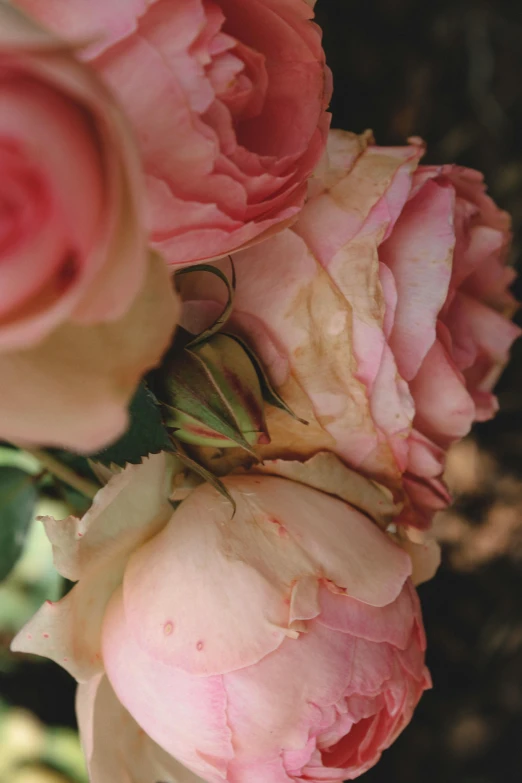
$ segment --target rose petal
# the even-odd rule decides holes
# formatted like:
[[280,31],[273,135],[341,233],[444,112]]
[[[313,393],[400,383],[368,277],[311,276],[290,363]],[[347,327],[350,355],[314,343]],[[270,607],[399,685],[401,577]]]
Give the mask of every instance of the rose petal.
[[41,443],[60,446],[73,450],[93,452],[120,436],[128,425],[127,406],[142,375],[158,363],[167,345],[177,318],[178,304],[162,259],[151,256],[146,283],[126,315],[117,321],[86,327],[67,323],[54,331],[45,341],[30,349],[0,354],[0,371],[3,379],[0,391],[0,432],[3,438],[20,443]]
[[[300,484],[269,476],[233,476],[223,480],[238,505],[233,519],[230,504],[207,485],[197,488],[181,505],[166,528],[131,557],[124,579],[124,604],[129,628],[139,643],[153,658],[196,674],[217,674],[251,665],[280,646],[286,636],[294,634],[288,617],[292,587],[303,577],[327,578],[348,594],[366,603],[381,606],[394,600],[410,571],[410,559],[364,516],[341,501]],[[367,579],[369,563],[376,579]],[[174,571],[176,580],[167,578]]]
[[131,783],[135,780],[159,781],[168,780],[172,783],[204,783],[202,779],[192,773],[152,741],[142,730],[118,700],[105,675],[99,675],[78,687],[76,702],[76,709],[82,743],[87,759],[90,783]]
[[107,604],[113,592],[121,582],[126,564],[131,553],[166,523],[173,512],[168,500],[172,475],[177,463],[165,454],[158,454],[145,459],[141,465],[130,465],[121,473],[116,475],[97,495],[91,508],[81,520],[72,517],[58,521],[45,517],[46,531],[52,543],[56,568],[68,578],[79,581],[59,603],[46,602],[28,624],[21,630],[11,644],[14,651],[38,653],[55,660],[80,681],[85,681],[101,670],[100,640],[101,626]]

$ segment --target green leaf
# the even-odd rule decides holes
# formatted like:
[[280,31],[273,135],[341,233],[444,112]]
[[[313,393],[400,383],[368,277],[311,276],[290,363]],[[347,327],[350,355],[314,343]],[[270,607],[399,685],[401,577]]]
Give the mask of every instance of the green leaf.
[[27,452],[9,444],[4,443],[0,445],[0,469],[5,466],[16,467],[29,474],[36,475],[41,472],[42,467],[36,458]]
[[2,467],[0,471],[0,580],[4,579],[11,571],[22,552],[26,536],[33,518],[35,508],[38,498],[38,492],[33,477],[24,471],[14,467]]
[[228,294],[227,302],[223,311],[213,324],[191,340],[185,347],[193,347],[206,341],[216,333],[227,321],[231,314],[236,283],[235,269],[231,257],[230,259],[232,270],[232,281],[219,268],[206,264],[200,264],[179,270],[176,274],[176,277],[196,272],[206,272],[215,275],[225,284]]
[[309,425],[308,421],[297,416],[276,391],[272,385],[267,375],[261,362],[255,353],[244,340],[235,335],[227,333],[221,333],[233,339],[242,346],[249,357],[257,373],[264,401],[288,413],[290,416],[304,425]]
[[171,449],[171,443],[168,432],[163,423],[161,412],[158,401],[142,381],[131,403],[129,411],[130,419],[130,425],[127,431],[117,442],[105,449],[89,457],[107,466],[114,464],[123,468],[128,463],[139,464],[143,458],[150,454]]

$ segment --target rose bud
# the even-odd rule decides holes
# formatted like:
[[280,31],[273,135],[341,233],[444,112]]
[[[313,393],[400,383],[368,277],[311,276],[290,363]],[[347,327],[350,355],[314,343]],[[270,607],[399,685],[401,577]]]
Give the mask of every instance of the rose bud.
[[[59,571],[78,583],[58,604],[44,606],[14,640],[12,649],[44,654],[60,663],[91,690],[103,687],[113,713],[119,713],[105,676],[122,705],[151,740],[146,752],[166,751],[208,782],[244,783],[352,779],[368,770],[407,724],[422,693],[430,683],[424,664],[425,641],[417,595],[410,582],[411,560],[366,514],[339,498],[285,478],[261,475],[229,475],[223,482],[236,504],[236,510],[208,484],[197,486],[173,513],[167,500],[174,462],[161,453],[129,467],[110,481],[83,519],[44,520]],[[380,497],[373,484],[360,477],[354,484],[358,505],[380,513]],[[91,716],[89,734],[83,741],[94,759],[105,741]],[[122,738],[111,752],[117,755]]]
[[8,4],[0,3],[1,102],[0,125],[0,198],[1,208],[0,257],[0,438],[20,443],[58,445],[80,451],[95,451],[122,434],[127,424],[127,405],[141,376],[158,362],[171,337],[179,306],[161,259],[147,251],[142,198],[144,189],[138,152],[125,119],[110,94],[91,71],[75,59],[72,46],[38,27]]
[[147,177],[149,225],[153,242],[170,264],[185,264],[223,255],[282,228],[294,219],[305,201],[308,179],[324,150],[330,118],[326,111],[331,91],[331,78],[325,63],[319,28],[312,22],[313,12],[306,0],[183,0],[115,3],[104,0],[18,0],[22,7],[60,34],[90,43],[84,54],[115,91],[133,123],[139,139]]
[[[330,134],[329,159],[310,183],[310,197],[295,227],[233,257],[237,281],[230,325],[249,342],[262,361],[276,390],[295,413],[310,422],[307,427],[271,408],[266,416],[272,442],[260,450],[264,458],[305,459],[322,450],[333,450],[350,466],[388,485],[406,505],[401,521],[427,528],[434,512],[451,500],[441,478],[448,446],[468,433],[473,422],[491,418],[499,407],[492,390],[509,356],[510,346],[521,330],[509,321],[516,304],[508,289],[515,272],[506,264],[510,240],[510,218],[486,195],[481,174],[455,166],[418,166],[424,148],[415,139],[408,147],[375,147],[371,138],[337,131]],[[219,288],[209,285],[208,276],[197,274],[184,281],[183,297],[195,311],[198,301],[221,308]]]
[[215,334],[202,343],[183,349],[174,348],[155,377],[152,383],[156,395],[166,411],[164,422],[175,431],[176,438],[190,444],[228,448],[240,445],[250,451],[251,446],[269,442],[265,419],[263,394],[257,371],[248,353],[238,340],[226,334]]

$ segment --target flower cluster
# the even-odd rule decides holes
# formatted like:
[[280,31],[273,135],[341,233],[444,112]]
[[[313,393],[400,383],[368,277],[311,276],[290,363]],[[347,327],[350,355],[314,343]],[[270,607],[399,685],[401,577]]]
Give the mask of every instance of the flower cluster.
[[424,144],[414,137],[401,147],[379,147],[371,135],[329,130],[331,82],[310,0],[19,0],[15,6],[1,0],[0,233],[0,437],[18,447],[35,449],[51,472],[69,450],[75,467],[59,474],[74,485],[84,469],[99,481],[86,514],[43,519],[58,572],[76,584],[59,603],[47,602],[13,640],[12,650],[47,655],[78,680],[77,714],[91,783],[342,783],[366,772],[406,726],[430,678],[424,663],[426,644],[416,584],[434,576],[440,554],[429,533],[433,514],[451,502],[442,477],[447,449],[497,410],[494,386],[519,330],[510,320],[517,305],[509,291],[510,219],[489,199],[480,173],[454,165],[423,165]]

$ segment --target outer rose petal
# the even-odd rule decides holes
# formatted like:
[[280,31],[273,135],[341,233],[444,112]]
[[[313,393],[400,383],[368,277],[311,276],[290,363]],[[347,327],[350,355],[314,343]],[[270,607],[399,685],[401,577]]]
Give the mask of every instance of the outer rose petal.
[[452,215],[455,198],[453,188],[440,186],[432,181],[427,183],[405,207],[390,238],[384,243],[380,251],[380,257],[391,270],[397,287],[397,304],[390,342],[400,373],[405,380],[410,381],[417,373],[421,364],[436,338],[436,319],[446,300],[451,276],[453,252],[455,245],[455,237],[452,223],[448,219],[448,215]]
[[130,554],[165,525],[173,511],[168,501],[172,476],[177,469],[177,461],[163,453],[146,458],[141,465],[130,465],[122,472],[114,476],[96,496],[91,508],[81,520],[72,517],[58,521],[51,518],[44,518],[46,531],[53,546],[55,565],[61,574],[78,583],[57,603],[46,602],[32,619],[12,641],[13,651],[31,652],[44,655],[58,662],[80,681],[87,681],[102,669],[100,642],[101,625],[108,601],[120,583]]
[[441,341],[436,340],[411,385],[417,406],[416,422],[419,429],[425,434],[443,445],[450,439],[461,438],[468,433],[475,415],[475,406],[465,387],[462,376],[452,361]]
[[[126,618],[120,589],[114,595],[106,614],[103,630],[103,656],[106,672],[119,699],[133,715],[139,716],[140,726],[169,753],[200,772],[210,782],[226,781],[227,762],[233,755],[230,729],[227,724],[226,708],[227,700],[221,677],[192,677],[182,670],[157,660],[152,661],[137,641]],[[197,745],[193,740],[197,736]]]
[[[318,613],[317,583],[324,575],[346,594],[371,605],[382,606],[395,599],[411,569],[410,559],[359,512],[337,499],[300,484],[269,476],[230,476],[223,480],[238,506],[232,519],[230,504],[208,485],[196,488],[176,511],[169,525],[131,557],[124,577],[124,605],[128,627],[142,648],[156,659],[194,674],[218,674],[253,664],[280,646],[286,636],[296,636],[293,621],[312,618]],[[176,581],[167,577],[175,570]],[[369,571],[377,576],[369,580]]]
[[41,343],[33,348],[0,354],[0,371],[2,378],[0,393],[0,430],[2,437],[19,443],[57,445],[77,451],[93,452],[115,439],[124,432],[128,422],[127,406],[142,375],[157,364],[168,345],[178,314],[178,301],[161,258],[151,255],[149,263],[147,279],[128,312],[117,321],[84,326],[67,323],[57,329]]
[[411,579],[413,584],[416,586],[432,579],[436,573],[441,561],[441,551],[440,546],[437,542],[429,533],[405,526],[400,526],[397,535],[397,541],[402,548],[410,555],[413,567]]
[[134,783],[144,781],[154,783],[167,780],[171,783],[205,783],[202,779],[184,767],[155,743],[138,725],[119,701],[106,677],[100,674],[78,687],[76,702],[76,709],[81,739],[86,758],[91,783]]

